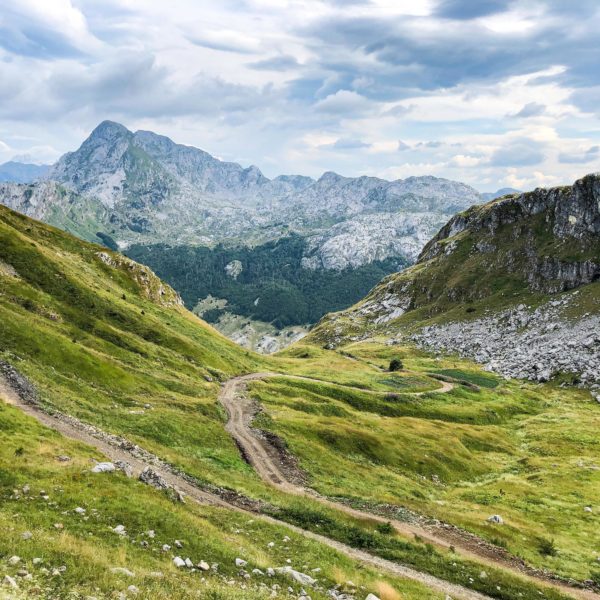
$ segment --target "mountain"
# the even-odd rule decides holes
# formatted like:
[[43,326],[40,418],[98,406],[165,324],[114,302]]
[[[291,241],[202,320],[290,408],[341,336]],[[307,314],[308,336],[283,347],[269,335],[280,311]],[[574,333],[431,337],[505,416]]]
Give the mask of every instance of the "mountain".
[[[598,544],[597,516],[590,507],[597,493],[598,411],[581,390],[504,380],[456,357],[435,359],[410,345],[354,344],[340,352],[301,342],[277,357],[264,357],[238,347],[185,309],[178,294],[147,267],[99,246],[0,206],[0,526],[0,563],[3,595],[12,598],[215,598],[249,600],[278,597],[338,599],[479,597],[517,600],[585,598],[598,589],[594,557]],[[229,273],[241,275],[235,263]]]
[[41,165],[12,161],[11,161],[0,164],[0,182],[26,183],[30,183],[44,176],[51,167],[48,165]]
[[554,377],[566,377],[590,385],[600,384],[600,223],[600,174],[591,174],[569,186],[510,195],[455,215],[424,248],[416,264],[407,270],[384,279],[366,298],[350,309],[323,319],[312,334],[317,340],[336,346],[345,341],[384,335],[393,340],[407,338],[427,348],[462,353],[505,375],[545,381]]
[[490,201],[503,196],[511,194],[519,194],[523,192],[514,188],[506,187],[508,188],[501,188],[495,192],[481,193],[482,198],[486,201]]
[[[230,331],[231,316],[249,319],[256,330],[278,323],[263,320],[255,302],[283,306],[287,324],[305,329],[326,313],[354,303],[383,276],[414,262],[424,245],[454,213],[482,200],[473,187],[436,177],[411,177],[391,182],[373,177],[344,177],[330,171],[317,179],[286,174],[269,180],[255,165],[245,168],[236,163],[220,161],[202,150],[174,143],[169,138],[147,131],[132,132],[116,122],[103,121],[76,151],[65,154],[40,183],[26,185],[0,184],[0,201],[14,209],[57,226],[90,241],[102,243],[147,264],[180,292],[191,310],[210,296],[228,307],[214,324],[240,341],[244,337]],[[286,261],[271,269],[268,246],[278,241],[289,250]],[[233,260],[241,260],[242,276],[233,282],[224,269]],[[279,348],[281,344],[259,338],[251,347]],[[215,270],[209,273],[198,261],[200,254]],[[201,280],[187,275],[196,272]]]

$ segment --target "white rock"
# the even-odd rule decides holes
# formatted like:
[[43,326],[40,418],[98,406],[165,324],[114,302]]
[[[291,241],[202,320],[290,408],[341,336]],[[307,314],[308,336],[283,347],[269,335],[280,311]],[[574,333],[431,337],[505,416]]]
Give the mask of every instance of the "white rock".
[[181,557],[177,556],[173,558],[173,562],[175,566],[179,568],[182,567],[186,566],[186,564],[184,560]]
[[114,464],[110,462],[100,462],[95,465],[91,470],[92,473],[112,472],[116,470],[116,468]]
[[371,593],[369,593],[365,599],[366,600],[380,600],[380,598],[375,595]]
[[194,566],[194,565],[190,558],[186,558],[184,562],[185,562],[185,566],[188,568],[193,568]]
[[248,562],[240,558],[236,558],[235,561],[235,565],[238,567],[243,567],[247,566]]
[[10,577],[9,575],[5,575],[3,579],[3,584],[14,589],[18,589],[18,585],[14,578]]
[[589,506],[585,506],[584,509],[584,511],[588,513],[592,513],[593,511],[591,507]]
[[162,547],[162,551],[165,552],[167,552],[171,550],[171,546],[167,544],[164,544]]
[[115,533],[116,533],[121,536],[127,536],[125,528],[123,525],[117,525],[111,530]]
[[312,586],[316,581],[315,579],[308,575],[295,570],[289,566],[278,568],[274,570],[279,573],[284,574],[290,577],[299,584],[307,586]]
[[198,569],[203,570],[201,571],[206,571],[210,570],[210,568],[209,564],[205,561],[200,561],[197,565]]
[[489,517],[488,517],[487,521],[490,522],[498,524],[502,524],[504,523],[503,518],[499,515],[493,515]]
[[134,585],[130,585],[127,589],[129,593],[136,595],[139,593],[139,589]]
[[15,555],[13,556],[11,556],[8,560],[9,565],[15,565],[21,562],[21,558]]
[[74,512],[78,514],[83,515],[87,512],[86,511],[84,508],[80,507],[76,507],[74,510]]

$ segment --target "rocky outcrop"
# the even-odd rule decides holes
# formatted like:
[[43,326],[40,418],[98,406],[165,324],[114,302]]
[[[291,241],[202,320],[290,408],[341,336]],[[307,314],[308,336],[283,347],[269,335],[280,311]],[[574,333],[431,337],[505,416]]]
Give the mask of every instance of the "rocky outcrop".
[[575,319],[569,317],[566,311],[575,299],[578,291],[564,298],[551,301],[537,308],[521,305],[481,319],[425,327],[418,333],[410,337],[420,347],[438,352],[455,352],[485,365],[487,369],[509,377],[544,382],[562,374],[572,374],[572,381],[593,387],[600,402],[600,315],[588,315]]

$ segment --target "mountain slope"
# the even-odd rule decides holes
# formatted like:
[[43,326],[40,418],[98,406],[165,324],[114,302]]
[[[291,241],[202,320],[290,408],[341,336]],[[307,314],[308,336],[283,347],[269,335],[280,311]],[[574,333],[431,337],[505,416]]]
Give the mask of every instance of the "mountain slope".
[[[208,596],[236,599],[269,596],[274,582],[299,594],[303,584],[280,573],[269,579],[264,569],[285,564],[310,571],[320,583],[311,587],[311,598],[329,598],[336,583],[356,596],[391,587],[408,599],[437,598],[439,594],[392,575],[384,577],[354,561],[363,551],[438,577],[472,590],[506,600],[538,598],[542,589],[546,598],[564,599],[560,591],[540,587],[547,576],[526,581],[500,564],[485,562],[487,554],[462,553],[464,540],[479,548],[465,531],[456,547],[433,547],[395,532],[383,523],[348,514],[309,495],[297,499],[262,482],[224,429],[226,418],[216,402],[225,380],[243,373],[274,372],[282,374],[248,393],[264,393],[263,413],[256,414],[254,426],[268,431],[282,427],[283,436],[315,488],[367,504],[365,510],[403,510],[388,503],[405,502],[431,516],[441,514],[488,539],[499,536],[534,563],[582,580],[590,571],[586,556],[597,540],[582,533],[588,522],[576,521],[565,507],[570,498],[560,491],[555,506],[535,516],[541,522],[516,524],[526,513],[530,493],[512,492],[511,523],[500,532],[487,523],[487,512],[506,505],[492,498],[482,510],[461,497],[452,511],[443,510],[439,490],[461,495],[482,479],[492,487],[513,471],[515,461],[537,459],[535,444],[523,444],[513,429],[530,427],[529,417],[563,418],[566,405],[585,423],[585,435],[597,425],[575,392],[549,407],[547,394],[479,375],[476,380],[492,386],[475,389],[440,385],[435,370],[451,367],[413,354],[408,372],[384,373],[377,362],[398,349],[384,348],[355,361],[338,353],[301,345],[282,357],[266,358],[244,351],[183,309],[179,296],[145,266],[4,208],[0,212],[0,397],[16,393],[64,423],[79,425],[85,434],[77,442],[66,439],[1,401],[0,518],[5,534],[0,541],[0,566],[26,594],[36,585],[45,595],[62,599],[77,593],[107,598],[135,584],[141,597],[192,597],[206,588]],[[89,469],[103,456],[84,442],[91,437],[162,470],[168,465],[186,484],[257,515],[238,514],[231,508],[215,508],[178,503],[173,490],[154,491],[120,473],[94,474]],[[574,522],[556,538],[562,553],[548,564],[537,552],[541,529],[554,520],[562,525],[568,517]],[[592,495],[595,479],[583,483],[567,473],[574,452],[569,446],[552,456],[565,488]],[[171,561],[176,555],[209,562],[209,571],[178,571]],[[556,491],[556,481],[536,485],[536,501]],[[328,546],[302,536],[302,530],[327,536]],[[444,455],[439,451],[440,416],[445,418]],[[470,364],[461,361],[462,376],[477,377]],[[249,569],[234,563],[237,556],[249,561]],[[287,420],[290,405],[301,421]],[[285,443],[279,441],[278,450],[289,458]],[[290,523],[300,528],[285,539]],[[435,531],[440,537],[447,528],[437,524]],[[264,523],[265,514],[278,520]]]
[[[458,350],[508,374],[544,379],[564,372],[573,373],[589,383],[598,380],[599,342],[593,335],[599,326],[597,292],[600,276],[600,175],[589,175],[571,186],[511,195],[468,210],[453,217],[425,247],[416,265],[381,282],[363,301],[344,313],[327,317],[316,329],[314,338],[336,344],[342,340],[382,334],[391,337],[412,331],[420,343],[434,347]],[[539,352],[528,340],[542,334],[546,336]],[[517,341],[516,331],[530,328],[530,336]],[[453,322],[468,323],[448,329]],[[425,325],[431,326],[416,334]],[[550,299],[560,293],[558,300]],[[498,335],[491,335],[496,327]]]
[[[229,308],[215,325],[238,339],[251,339],[240,330],[231,332],[231,323],[254,316],[253,302],[257,299],[256,285],[271,285],[280,291],[274,301],[291,309],[288,278],[275,271],[266,274],[268,283],[258,279],[246,280],[269,244],[278,241],[288,246],[290,239],[302,238],[302,254],[292,262],[305,286],[291,290],[296,308],[288,321],[306,328],[326,312],[339,309],[342,298],[346,306],[359,298],[382,276],[414,261],[424,245],[454,213],[482,200],[477,191],[463,184],[435,177],[413,177],[391,182],[373,177],[345,177],[328,171],[317,180],[295,175],[267,179],[255,165],[245,168],[233,162],[224,162],[199,149],[174,143],[169,138],[147,131],[132,132],[118,123],[104,120],[76,151],[64,155],[47,175],[45,181],[34,186],[8,185],[0,188],[0,201],[12,208],[72,232],[84,239],[124,250],[151,267],[182,294],[190,310],[209,296],[229,303]],[[236,283],[236,301],[217,284],[208,287],[191,278],[178,273],[204,270],[197,262],[198,255],[210,255],[211,263],[218,264],[223,251],[218,244],[225,245],[228,253],[250,255],[241,266],[244,274]],[[289,337],[258,336],[257,348],[279,348]],[[303,307],[314,304],[313,296],[329,297],[336,294],[338,300],[312,307],[308,317]],[[260,320],[253,326],[255,330],[280,329],[276,322]],[[225,275],[222,269],[204,278],[204,282],[221,281]],[[344,281],[344,292],[338,295],[339,281]],[[248,307],[237,311],[235,305]],[[260,267],[265,271],[268,261]]]

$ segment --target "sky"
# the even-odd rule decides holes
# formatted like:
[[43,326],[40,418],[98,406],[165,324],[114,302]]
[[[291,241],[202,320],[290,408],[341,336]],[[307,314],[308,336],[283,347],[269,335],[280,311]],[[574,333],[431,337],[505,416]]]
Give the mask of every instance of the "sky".
[[329,169],[348,176],[371,175],[391,179],[428,174],[463,181],[485,192],[508,186],[520,189],[566,184],[600,167],[600,1],[590,0],[218,0],[3,0],[0,9],[0,162],[11,159],[49,163],[78,146],[102,119],[116,120],[132,130],[148,129],[171,137],[174,141],[199,147],[224,160],[257,165],[269,178],[284,173],[318,176]]

